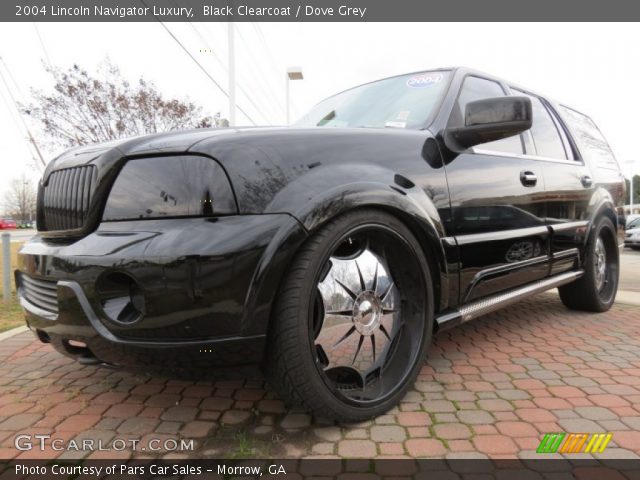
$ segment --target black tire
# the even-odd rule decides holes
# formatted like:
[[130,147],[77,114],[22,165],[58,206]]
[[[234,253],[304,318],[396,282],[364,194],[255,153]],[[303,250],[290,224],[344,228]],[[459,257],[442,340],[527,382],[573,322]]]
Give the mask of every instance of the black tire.
[[[614,302],[618,287],[619,267],[619,254],[616,231],[614,225],[608,217],[602,217],[597,222],[590,236],[586,249],[584,265],[584,275],[573,283],[558,288],[560,297],[564,305],[570,309],[597,312],[603,312],[609,310]],[[598,269],[600,264],[598,260],[598,242],[601,242],[605,254],[604,273],[599,282]]]
[[[284,281],[277,299],[269,333],[266,363],[267,376],[271,384],[287,403],[299,405],[316,416],[342,422],[357,422],[382,414],[396,405],[414,381],[424,361],[433,330],[433,292],[427,261],[416,238],[404,224],[392,215],[378,210],[364,209],[347,213],[327,223],[305,243],[296,256]],[[361,290],[357,295],[339,281],[335,280],[350,295],[353,313],[336,313],[342,317],[347,334],[333,336],[330,342],[319,340],[325,333],[337,328],[327,317],[335,313],[327,310],[322,286],[348,268],[334,270],[335,264],[352,262],[356,264]],[[339,359],[348,358],[343,352],[335,356],[333,351],[340,342],[355,342],[360,339],[351,366],[340,365]],[[366,256],[376,258],[375,271],[371,281],[365,280],[360,264]],[[386,292],[380,295],[377,314],[371,304],[361,311],[367,301],[361,298],[384,288]],[[361,332],[373,323],[373,317],[379,322],[374,333]],[[361,349],[364,340],[372,346],[373,358]],[[394,305],[385,309],[384,304],[393,288]],[[375,376],[365,373],[369,362]],[[386,328],[382,324],[392,318],[392,326]],[[381,250],[388,256],[383,265]],[[357,331],[346,340],[350,333],[358,326]],[[378,284],[387,281],[387,288]],[[342,338],[334,345],[334,338]],[[375,347],[382,341],[383,348]],[[397,385],[393,381],[397,372]]]

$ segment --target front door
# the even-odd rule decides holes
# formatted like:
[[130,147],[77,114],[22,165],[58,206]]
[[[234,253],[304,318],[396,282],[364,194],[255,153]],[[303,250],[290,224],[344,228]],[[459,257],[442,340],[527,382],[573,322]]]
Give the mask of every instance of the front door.
[[[524,137],[519,135],[507,139],[480,145],[457,156],[445,166],[451,201],[451,220],[448,234],[457,243],[460,263],[460,302],[463,303],[536,280],[547,276],[549,267],[548,244],[548,228],[545,223],[545,185],[542,162],[524,156]],[[471,101],[506,95],[503,86],[498,82],[475,76],[467,76],[463,83],[448,126],[462,126],[466,104]]]

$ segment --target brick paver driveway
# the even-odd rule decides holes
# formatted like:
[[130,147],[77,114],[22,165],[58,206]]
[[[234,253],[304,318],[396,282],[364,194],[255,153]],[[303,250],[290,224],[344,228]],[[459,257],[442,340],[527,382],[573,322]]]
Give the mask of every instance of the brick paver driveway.
[[[100,367],[82,366],[55,353],[49,346],[38,343],[26,332],[0,343],[0,458],[43,456],[40,452],[19,452],[13,447],[16,434],[49,434],[59,439],[88,438],[108,443],[115,439],[141,439],[136,456],[166,454],[140,449],[152,438],[193,438],[196,451],[180,453],[196,457],[404,456],[421,457],[531,457],[544,432],[613,432],[613,439],[604,456],[636,458],[640,451],[640,307],[617,305],[606,314],[569,313],[554,294],[546,294],[439,335],[416,384],[398,408],[372,421],[341,427],[285,408],[257,372],[225,372],[226,379],[212,378],[211,374],[131,373]],[[83,452],[46,450],[44,456],[86,456]],[[114,458],[132,455],[127,451],[94,452],[90,455]]]

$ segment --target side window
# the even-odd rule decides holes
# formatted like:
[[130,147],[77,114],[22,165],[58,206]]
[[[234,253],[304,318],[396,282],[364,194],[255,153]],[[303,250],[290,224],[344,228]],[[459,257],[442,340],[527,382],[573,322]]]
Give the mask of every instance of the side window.
[[610,170],[618,170],[618,164],[605,138],[592,120],[587,116],[565,106],[561,106],[559,112],[563,120],[566,122],[579,149],[581,154],[595,166],[599,168]]
[[[478,77],[472,76],[467,76],[464,81],[457,101],[451,114],[450,123],[451,126],[463,126],[466,106],[470,102],[482,99],[506,96],[505,93],[499,83]],[[523,153],[522,143],[519,134],[515,136],[496,141],[483,144],[476,147],[479,150],[490,150],[508,153],[519,154]]]
[[513,89],[514,94],[528,96],[531,100],[532,105],[533,123],[530,130],[535,148],[537,156],[566,160],[568,158],[566,154],[563,142],[555,122],[547,108],[538,97]]
[[560,119],[556,113],[550,109],[551,114],[562,140],[567,158],[571,160],[576,160],[573,149]]

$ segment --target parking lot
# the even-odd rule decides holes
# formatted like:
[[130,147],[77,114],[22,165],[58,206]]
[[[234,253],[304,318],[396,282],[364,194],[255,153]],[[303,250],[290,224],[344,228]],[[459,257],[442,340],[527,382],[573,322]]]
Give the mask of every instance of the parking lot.
[[[83,366],[63,357],[25,332],[3,340],[0,349],[0,458],[172,456],[244,458],[249,457],[474,457],[537,457],[535,450],[545,432],[613,432],[613,441],[601,456],[635,458],[640,454],[640,307],[618,304],[607,314],[570,313],[563,307],[555,293],[548,293],[469,323],[438,336],[418,379],[399,407],[374,420],[355,425],[339,426],[288,408],[271,392],[258,370],[242,371],[173,373],[125,372],[102,367]],[[19,451],[14,447],[15,436],[39,434],[67,440],[89,438],[108,444],[114,440],[141,440],[134,453],[128,448],[121,451]],[[194,451],[150,451],[150,439],[193,439]]]
[[[465,458],[540,457],[535,451],[544,434],[554,432],[613,432],[613,440],[601,457],[636,458],[640,455],[640,305],[640,251],[625,250],[622,255],[621,300],[611,311],[599,315],[566,311],[554,290],[438,335],[418,379],[399,407],[376,419],[359,424],[337,426],[327,419],[311,418],[303,412],[288,408],[268,387],[258,368],[205,372],[126,372],[104,367],[83,366],[56,353],[51,347],[34,340],[30,331],[7,336],[0,340],[0,458],[157,457],[347,457],[428,457]],[[43,434],[62,441],[90,439],[108,446],[127,444],[125,449],[81,452],[51,449],[23,451],[15,448],[16,435]],[[173,440],[187,440],[185,449],[176,448]]]

